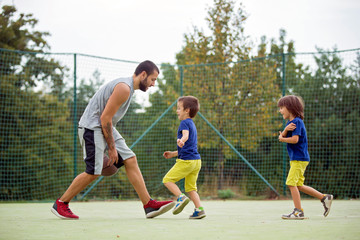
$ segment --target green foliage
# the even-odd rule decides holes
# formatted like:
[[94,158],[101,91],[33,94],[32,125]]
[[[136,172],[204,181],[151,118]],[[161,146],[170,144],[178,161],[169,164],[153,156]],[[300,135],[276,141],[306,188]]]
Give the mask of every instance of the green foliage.
[[229,199],[234,198],[235,194],[231,189],[226,189],[222,190],[218,190],[218,197],[221,199]]
[[35,52],[41,52],[45,49],[49,49],[49,46],[44,38],[50,35],[48,32],[41,32],[33,30],[38,22],[38,20],[34,18],[32,14],[26,14],[20,13],[18,18],[15,20],[16,7],[6,5],[2,7],[2,12],[0,16],[0,23],[1,27],[0,36],[0,48],[15,50]]

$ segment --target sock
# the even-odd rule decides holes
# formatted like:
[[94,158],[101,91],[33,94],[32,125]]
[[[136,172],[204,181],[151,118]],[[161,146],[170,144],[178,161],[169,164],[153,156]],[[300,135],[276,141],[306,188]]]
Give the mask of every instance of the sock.
[[202,207],[198,207],[200,208],[196,208],[196,211],[204,211],[204,208]]
[[59,199],[58,201],[65,204],[69,204],[69,202],[65,202]]

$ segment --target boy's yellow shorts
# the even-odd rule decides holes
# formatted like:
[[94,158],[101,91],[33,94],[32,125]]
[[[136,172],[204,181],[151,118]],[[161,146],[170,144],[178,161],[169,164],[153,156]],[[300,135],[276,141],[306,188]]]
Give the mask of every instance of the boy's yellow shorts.
[[163,183],[172,182],[174,183],[179,181],[184,178],[185,178],[185,191],[188,192],[193,191],[197,191],[197,184],[196,184],[199,172],[200,172],[201,166],[201,160],[185,160],[177,159],[175,164],[168,172],[164,177],[163,179]]
[[290,169],[287,177],[286,184],[286,185],[291,186],[303,186],[304,184],[305,176],[304,178],[304,173],[309,162],[307,161],[300,161],[292,160],[294,161],[290,161]]

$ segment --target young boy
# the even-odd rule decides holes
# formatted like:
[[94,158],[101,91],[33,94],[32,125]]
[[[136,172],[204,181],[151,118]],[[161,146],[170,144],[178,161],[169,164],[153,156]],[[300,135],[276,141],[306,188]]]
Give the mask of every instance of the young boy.
[[173,214],[179,214],[190,201],[188,197],[184,195],[175,183],[184,178],[185,178],[185,189],[195,206],[194,212],[190,217],[190,219],[200,219],[206,216],[204,209],[201,205],[200,198],[197,192],[197,187],[196,183],[201,166],[201,159],[197,149],[197,129],[192,119],[195,117],[199,109],[199,103],[198,99],[192,96],[187,96],[178,98],[177,107],[177,114],[180,121],[180,125],[178,129],[177,140],[177,151],[165,151],[163,155],[167,159],[178,156],[175,164],[168,172],[163,179],[164,185],[178,198],[174,209],[173,210]]
[[286,182],[290,190],[295,207],[292,213],[286,215],[282,215],[282,219],[299,219],[301,220],[305,218],[303,209],[301,208],[300,191],[319,199],[322,203],[325,209],[324,214],[325,218],[329,213],[333,197],[333,195],[327,194],[325,195],[311,187],[304,185],[304,172],[310,160],[308,149],[307,138],[305,126],[303,121],[304,117],[304,105],[303,101],[300,97],[292,95],[281,97],[278,103],[279,111],[283,116],[283,118],[288,120],[285,128],[283,132],[279,131],[279,141],[287,143],[287,148],[290,159],[290,168]]

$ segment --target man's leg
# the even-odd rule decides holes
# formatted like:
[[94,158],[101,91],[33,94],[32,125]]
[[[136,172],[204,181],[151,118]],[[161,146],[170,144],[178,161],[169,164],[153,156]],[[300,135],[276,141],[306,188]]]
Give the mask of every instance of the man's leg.
[[54,214],[60,218],[65,219],[76,219],[80,218],[77,215],[73,214],[69,207],[69,202],[79,193],[94,180],[100,175],[91,175],[84,172],[84,173],[79,174],[73,181],[61,198],[56,200],[51,209],[51,210]]
[[141,172],[137,163],[136,156],[124,160],[124,162],[126,173],[130,182],[133,186],[144,206],[144,210],[147,218],[153,218],[162,214],[168,211],[176,204],[172,201],[163,201],[159,202],[152,200],[148,192]]
[[93,181],[100,175],[92,175],[88,174],[85,172],[83,172],[76,177],[68,188],[65,192],[61,197],[60,200],[64,202],[69,202],[78,194],[84,189]]
[[125,162],[124,163],[127,176],[130,182],[133,186],[143,204],[144,205],[145,205],[149,202],[151,198],[147,190],[142,174],[138,165],[136,157],[135,156],[123,161]]

